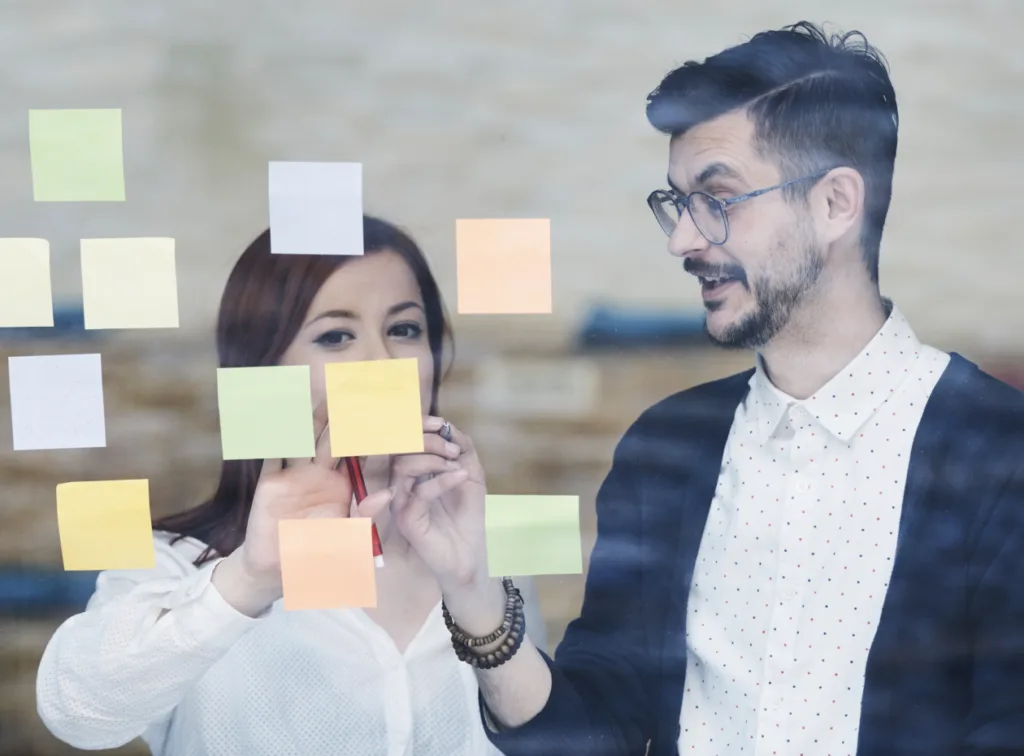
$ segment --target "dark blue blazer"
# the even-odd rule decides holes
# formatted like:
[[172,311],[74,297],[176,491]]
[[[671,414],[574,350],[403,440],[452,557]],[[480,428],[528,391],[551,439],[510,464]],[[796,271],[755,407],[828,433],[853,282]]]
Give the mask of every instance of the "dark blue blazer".
[[[864,756],[1024,754],[1024,396],[955,353],[929,400],[913,443],[891,580],[867,663],[857,754]],[[675,756],[686,667],[685,623],[687,599],[697,553],[737,404],[745,400],[752,370],[676,394],[647,410],[623,436],[597,498],[598,536],[589,571],[581,616],[570,624],[550,666],[554,685],[544,709],[526,725],[490,735],[506,756],[642,755]]]

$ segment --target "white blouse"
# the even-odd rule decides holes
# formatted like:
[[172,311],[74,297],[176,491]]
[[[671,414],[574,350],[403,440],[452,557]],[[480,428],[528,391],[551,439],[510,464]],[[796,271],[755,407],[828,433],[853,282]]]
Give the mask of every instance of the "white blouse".
[[[206,547],[196,539],[184,539],[171,546],[169,534],[156,533],[156,569],[102,572],[85,611],[64,621],[48,644],[40,663],[37,680],[37,711],[53,735],[74,747],[91,750],[117,747],[141,736],[156,756],[312,756],[356,753],[367,756],[477,756],[501,753],[489,743],[481,723],[474,672],[454,655],[438,604],[405,652],[400,654],[388,634],[359,609],[286,612],[279,600],[261,618],[249,618],[232,608],[209,581],[217,559],[197,569],[192,562]],[[544,624],[528,589],[527,626],[535,644],[544,648]]]

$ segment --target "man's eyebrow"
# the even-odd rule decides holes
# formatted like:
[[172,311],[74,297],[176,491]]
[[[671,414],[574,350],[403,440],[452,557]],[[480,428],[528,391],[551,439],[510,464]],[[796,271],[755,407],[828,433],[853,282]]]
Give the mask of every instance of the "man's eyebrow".
[[[730,166],[721,162],[716,162],[710,164],[703,169],[697,177],[694,186],[699,187],[704,185],[715,178],[723,178],[741,181],[742,178],[738,172]],[[671,177],[667,176],[667,181],[670,188],[681,196],[686,194],[672,181]]]
[[713,178],[725,178],[737,180],[743,180],[738,172],[730,166],[721,162],[715,162],[705,167],[698,176],[696,182],[699,186],[705,184]]

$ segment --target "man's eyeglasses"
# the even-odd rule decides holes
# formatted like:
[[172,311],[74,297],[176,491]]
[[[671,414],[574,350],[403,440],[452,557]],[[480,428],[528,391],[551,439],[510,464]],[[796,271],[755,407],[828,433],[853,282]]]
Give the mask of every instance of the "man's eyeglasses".
[[729,237],[729,228],[726,210],[729,206],[799,182],[819,179],[835,168],[830,168],[814,174],[794,179],[772,186],[756,190],[734,197],[722,200],[704,192],[699,191],[684,195],[671,189],[654,191],[647,197],[647,202],[664,232],[671,237],[684,211],[688,210],[698,231],[713,245],[723,245]]

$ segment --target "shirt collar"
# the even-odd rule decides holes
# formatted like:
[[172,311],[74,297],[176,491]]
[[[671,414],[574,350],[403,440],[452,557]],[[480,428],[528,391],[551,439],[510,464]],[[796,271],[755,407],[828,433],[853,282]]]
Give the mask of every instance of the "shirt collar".
[[791,406],[803,406],[827,431],[846,443],[882,405],[906,377],[919,353],[921,345],[906,319],[895,305],[891,305],[890,314],[880,330],[857,356],[839,373],[807,400],[796,400],[775,387],[768,378],[760,354],[756,358],[756,368],[750,382],[752,400],[755,412],[757,440],[762,446],[770,439]]

